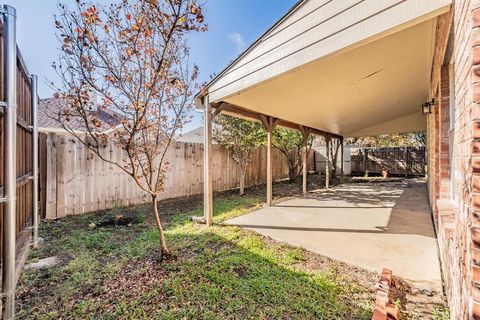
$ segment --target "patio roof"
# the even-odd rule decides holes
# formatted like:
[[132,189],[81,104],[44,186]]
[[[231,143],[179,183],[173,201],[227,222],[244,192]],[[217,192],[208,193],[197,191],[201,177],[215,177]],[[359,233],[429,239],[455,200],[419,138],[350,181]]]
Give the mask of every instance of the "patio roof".
[[304,0],[296,4],[293,8],[228,67],[208,84],[196,98],[196,106],[205,108],[204,191],[204,220],[208,226],[213,223],[211,163],[212,119],[220,113],[226,113],[263,122],[267,133],[267,198],[266,203],[269,207],[272,202],[272,140],[273,130],[277,125],[297,129],[302,132],[305,151],[302,155],[303,194],[307,194],[307,137],[311,134],[321,135],[325,138],[327,150],[325,188],[329,188],[332,140],[340,147],[340,175],[343,176],[343,145],[344,137],[364,136],[398,132],[418,131],[426,129],[426,119],[421,112],[421,105],[430,99],[438,77],[434,67],[443,62],[448,32],[436,32],[450,24],[444,22],[451,18],[450,5],[452,0],[385,0],[381,1],[353,0]]
[[292,123],[343,136],[358,136],[422,130],[426,127],[425,117],[421,115],[420,106],[429,99],[437,16],[448,11],[451,0],[432,0],[426,1],[404,0],[368,1],[356,0],[307,0],[301,1],[208,85],[208,96],[213,108],[221,106],[223,102],[242,110],[274,117]]

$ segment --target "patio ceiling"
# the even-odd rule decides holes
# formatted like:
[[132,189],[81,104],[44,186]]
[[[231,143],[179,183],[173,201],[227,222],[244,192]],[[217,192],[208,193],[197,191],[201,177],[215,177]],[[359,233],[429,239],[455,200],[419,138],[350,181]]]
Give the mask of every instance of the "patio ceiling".
[[429,99],[432,62],[435,43],[436,17],[449,9],[450,0],[431,0],[427,1],[401,0],[370,1],[352,0],[334,1],[310,0],[302,1],[223,72],[208,85],[209,99],[213,103],[225,102],[245,109],[324,131],[345,136],[357,136],[423,130],[426,126],[425,117],[421,115],[420,106]]

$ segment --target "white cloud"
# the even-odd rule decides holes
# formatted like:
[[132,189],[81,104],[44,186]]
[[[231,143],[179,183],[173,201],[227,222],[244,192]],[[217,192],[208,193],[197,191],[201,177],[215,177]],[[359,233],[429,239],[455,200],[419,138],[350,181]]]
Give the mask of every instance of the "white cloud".
[[229,39],[234,43],[238,52],[239,53],[243,51],[246,47],[246,45],[245,41],[240,33],[231,33],[229,34],[228,35]]

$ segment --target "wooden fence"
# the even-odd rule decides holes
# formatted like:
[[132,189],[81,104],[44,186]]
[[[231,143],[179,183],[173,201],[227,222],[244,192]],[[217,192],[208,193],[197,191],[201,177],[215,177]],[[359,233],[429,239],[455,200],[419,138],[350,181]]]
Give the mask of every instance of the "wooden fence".
[[[108,209],[118,206],[127,206],[144,203],[150,199],[136,186],[132,178],[113,165],[101,160],[74,138],[68,134],[56,133],[41,134],[40,141],[40,178],[41,190],[46,190],[45,194],[40,194],[40,199],[46,198],[46,206],[40,211],[45,212],[45,217],[51,219],[61,218],[70,215],[76,215]],[[203,144],[178,142],[172,145],[167,154],[167,160],[170,164],[165,184],[165,190],[159,198],[164,199],[195,195],[203,192]],[[237,188],[239,184],[239,171],[230,154],[219,145],[214,145],[212,159],[213,187],[214,191],[220,191]],[[254,152],[252,164],[247,168],[246,177],[246,187],[266,182],[266,150],[264,146]],[[273,156],[274,179],[283,179],[288,177],[288,166],[285,158],[278,150],[274,149]],[[125,156],[124,151],[117,147],[113,143],[109,143],[106,150],[110,159],[119,159]],[[47,156],[42,161],[42,152]]]
[[426,166],[425,151],[424,147],[399,147],[395,148],[352,148],[351,161],[352,173],[364,173],[366,172],[379,174],[386,169],[392,174],[397,175],[425,175]]
[[[32,128],[33,120],[32,109],[31,88],[29,75],[19,51],[18,50],[17,65],[17,77],[16,81],[17,91],[17,126],[16,135],[17,149],[16,173],[17,179],[16,202],[16,233],[17,239],[16,244],[17,250],[17,254],[25,244],[30,234],[28,231],[32,223],[33,215],[33,181],[31,178],[33,175],[33,133]],[[4,191],[3,187],[5,182],[4,172],[5,158],[5,143],[4,110],[0,106],[0,198],[4,197]],[[0,101],[5,101],[5,92],[4,55],[0,54]],[[2,262],[3,242],[3,227],[0,227],[0,267]],[[3,29],[0,26],[0,53],[4,53],[4,48]],[[0,203],[0,226],[3,226],[4,203]]]

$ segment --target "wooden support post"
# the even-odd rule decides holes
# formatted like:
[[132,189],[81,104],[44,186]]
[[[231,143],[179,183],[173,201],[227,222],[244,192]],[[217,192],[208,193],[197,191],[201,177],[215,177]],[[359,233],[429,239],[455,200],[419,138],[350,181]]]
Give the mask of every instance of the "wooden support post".
[[305,195],[308,193],[307,186],[307,146],[305,145],[303,149],[302,160],[302,167],[303,165],[302,172],[303,176],[302,187],[303,195]]
[[308,146],[308,140],[310,132],[311,131],[303,126],[300,126],[299,128],[301,132],[303,137],[302,146],[303,150],[302,155],[302,178],[303,176],[302,187],[303,195],[305,195],[308,193],[307,182],[308,176],[307,178],[308,170],[307,166]]
[[330,153],[331,143],[331,139],[329,136],[325,136],[326,146],[326,159],[325,178],[325,188],[328,189],[330,185]]
[[211,163],[212,145],[212,109],[210,104],[208,95],[204,97],[205,116],[204,139],[204,216],[205,222],[207,226],[211,226],[213,223],[213,199]]
[[267,201],[266,199],[267,206],[271,206],[273,197],[273,177],[272,170],[273,172],[272,161],[272,131],[274,130],[268,130],[267,133]]
[[408,147],[405,147],[404,154],[404,160],[405,170],[404,175],[405,173],[405,178],[408,178]]
[[340,160],[340,182],[343,183],[344,173],[344,139],[343,136],[340,140]]
[[267,132],[267,172],[266,170],[267,176],[267,197],[266,202],[267,206],[271,206],[273,197],[273,177],[272,156],[273,150],[272,141],[272,137],[273,131],[278,121],[278,119],[269,116],[261,115],[261,120],[264,125]]

